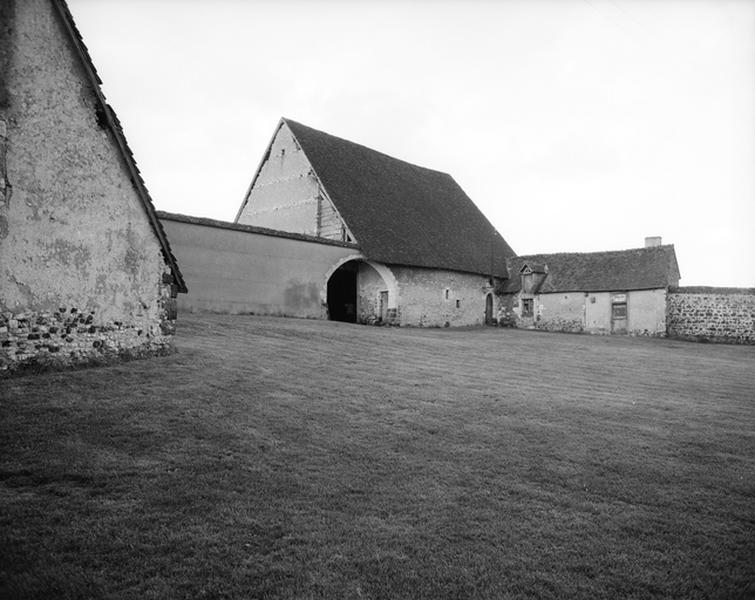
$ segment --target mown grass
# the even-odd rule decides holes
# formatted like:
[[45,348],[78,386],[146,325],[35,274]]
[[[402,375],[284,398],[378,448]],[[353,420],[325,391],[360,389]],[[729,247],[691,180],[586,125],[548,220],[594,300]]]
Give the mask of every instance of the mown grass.
[[0,598],[747,598],[755,593],[755,348],[644,339],[547,334],[497,329],[436,330],[372,328],[338,323],[272,318],[182,315],[176,355],[110,367],[26,377],[0,382]]

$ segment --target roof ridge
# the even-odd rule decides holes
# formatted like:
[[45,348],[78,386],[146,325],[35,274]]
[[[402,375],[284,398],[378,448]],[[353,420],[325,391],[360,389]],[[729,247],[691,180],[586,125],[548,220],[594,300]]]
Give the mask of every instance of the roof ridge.
[[421,169],[427,171],[444,175],[451,178],[450,173],[416,164],[390,155],[386,153],[363,144],[358,143],[336,135],[323,131],[289,118],[285,117],[281,117],[281,121],[287,124],[292,123],[296,126],[305,128],[318,134],[330,137],[347,144],[360,147],[373,153],[381,155],[393,161],[403,163],[414,168]]
[[656,251],[660,249],[673,249],[675,244],[663,244],[658,246],[644,247],[639,247],[615,250],[589,251],[582,251],[548,252],[523,255],[518,255],[511,258],[526,259],[536,259],[548,256],[563,256],[578,255],[582,256],[589,255],[594,255],[617,254],[628,252],[641,251]]

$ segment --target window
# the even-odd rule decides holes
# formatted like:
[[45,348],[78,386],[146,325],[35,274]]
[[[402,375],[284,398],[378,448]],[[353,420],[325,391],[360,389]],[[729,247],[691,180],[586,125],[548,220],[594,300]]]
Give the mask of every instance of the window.
[[456,308],[460,308],[460,301],[458,298],[456,301]]
[[613,319],[626,319],[627,315],[627,303],[613,303],[612,306],[612,315]]
[[521,312],[522,317],[533,317],[534,300],[530,298],[526,299],[522,299]]
[[449,287],[444,290],[444,299],[447,300],[449,299],[450,291]]

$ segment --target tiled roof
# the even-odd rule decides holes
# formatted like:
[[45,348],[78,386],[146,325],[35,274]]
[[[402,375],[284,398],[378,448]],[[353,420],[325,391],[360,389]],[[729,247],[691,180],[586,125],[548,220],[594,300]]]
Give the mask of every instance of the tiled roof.
[[445,269],[507,277],[505,259],[516,254],[450,175],[411,164],[363,146],[308,127],[288,119],[283,118],[310,162],[324,189],[368,258],[385,263]]
[[507,293],[514,293],[521,290],[521,281],[518,275],[524,265],[545,264],[548,274],[539,290],[540,293],[578,291],[613,291],[668,288],[677,285],[680,276],[673,244],[652,247],[623,250],[586,253],[564,253],[529,255],[512,258],[508,263],[511,276],[503,290]]
[[147,190],[130,148],[127,142],[121,125],[114,111],[108,104],[100,87],[102,83],[65,0],[51,0],[62,20],[65,29],[80,59],[85,72],[90,82],[98,103],[100,117],[112,132],[119,150],[128,168],[132,181],[145,210],[150,223],[159,241],[164,259],[170,267],[179,291],[186,293],[187,289],[175,257],[172,253],[167,236],[158,218],[150,195]]

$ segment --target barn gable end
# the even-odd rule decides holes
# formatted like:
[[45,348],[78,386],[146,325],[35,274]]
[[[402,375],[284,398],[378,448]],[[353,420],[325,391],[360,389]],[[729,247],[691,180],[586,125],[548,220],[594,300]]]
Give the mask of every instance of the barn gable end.
[[104,101],[97,75],[65,3],[60,0],[19,0],[3,3],[2,60],[4,69],[0,97],[0,297],[0,375],[35,365],[64,365],[105,361],[116,357],[160,353],[170,350],[175,310],[175,294],[187,289],[114,113]]
[[308,158],[285,121],[281,121],[260,164],[237,216],[236,223],[348,242],[356,241],[353,235],[331,201],[323,185]]

